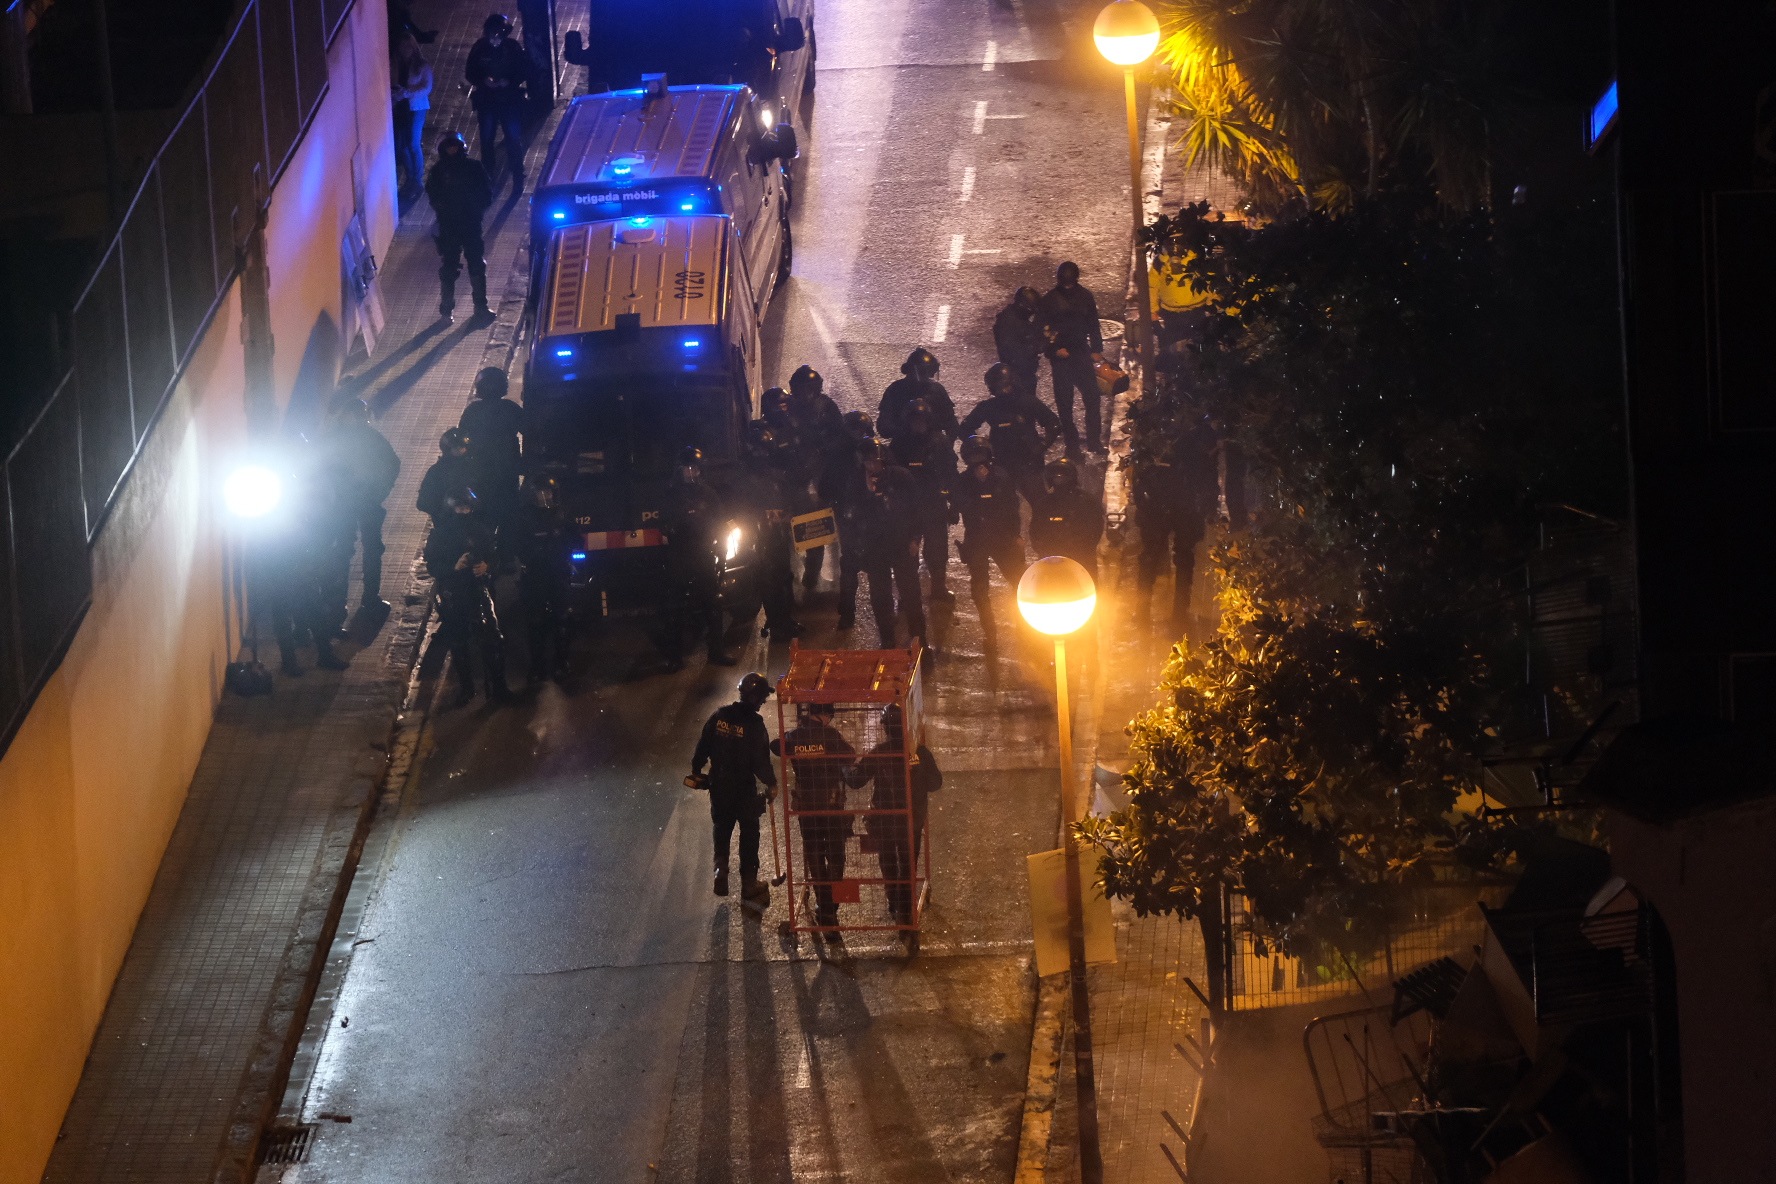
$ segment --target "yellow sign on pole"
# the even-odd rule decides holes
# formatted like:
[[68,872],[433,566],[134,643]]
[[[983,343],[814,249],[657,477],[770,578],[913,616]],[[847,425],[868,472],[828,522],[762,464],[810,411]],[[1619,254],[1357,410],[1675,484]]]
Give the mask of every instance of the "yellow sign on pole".
[[[1027,862],[1037,972],[1040,977],[1065,972],[1069,965],[1068,918],[1064,848],[1028,855]],[[1093,965],[1116,961],[1113,925],[1109,902],[1096,882],[1099,877],[1099,851],[1081,847],[1079,857],[1086,962]]]

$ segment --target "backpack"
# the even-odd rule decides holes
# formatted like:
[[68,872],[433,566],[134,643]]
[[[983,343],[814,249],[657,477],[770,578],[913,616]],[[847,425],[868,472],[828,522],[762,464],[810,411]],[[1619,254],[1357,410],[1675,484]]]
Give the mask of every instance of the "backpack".
[[943,776],[932,753],[926,746],[921,744],[916,748],[911,776],[914,791],[921,794],[935,793],[942,788]]

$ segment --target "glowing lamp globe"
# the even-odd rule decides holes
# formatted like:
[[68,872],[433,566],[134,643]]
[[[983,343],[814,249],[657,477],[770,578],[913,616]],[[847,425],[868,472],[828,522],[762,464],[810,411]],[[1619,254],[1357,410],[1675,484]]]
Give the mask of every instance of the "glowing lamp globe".
[[261,519],[275,512],[281,503],[283,492],[283,478],[274,470],[261,464],[248,464],[234,470],[225,480],[222,493],[225,505],[230,514],[243,519]]
[[1070,558],[1051,556],[1037,561],[1026,570],[1017,587],[1018,607],[1026,622],[1043,634],[1062,636],[1075,632],[1087,622],[1094,611],[1097,598],[1094,581],[1084,567]]
[[1093,36],[1100,53],[1113,64],[1127,68],[1139,65],[1151,56],[1159,44],[1161,33],[1159,22],[1153,12],[1138,0],[1116,0],[1101,10],[1094,24]]

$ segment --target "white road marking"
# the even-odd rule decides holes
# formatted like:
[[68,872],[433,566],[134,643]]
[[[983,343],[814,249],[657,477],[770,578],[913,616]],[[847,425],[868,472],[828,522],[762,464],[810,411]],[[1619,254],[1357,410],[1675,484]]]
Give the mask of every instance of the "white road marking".
[[947,266],[952,269],[958,268],[963,257],[965,236],[961,234],[953,234],[950,239],[949,249],[947,259]]
[[983,133],[986,119],[988,105],[987,101],[977,101],[974,106],[973,125],[973,133],[979,135]]
[[995,69],[998,53],[998,46],[996,41],[987,41],[982,68],[983,72],[990,72]]
[[976,168],[972,166],[966,166],[963,172],[959,202],[964,203],[970,201],[974,190],[976,179]]
[[979,255],[1004,253],[1003,249],[997,248],[978,248],[974,249],[968,249],[962,253],[966,255]]
[[831,356],[836,358],[837,354],[836,341],[824,318],[811,301],[807,306],[807,313],[815,330]]
[[933,342],[940,344],[946,340],[951,308],[948,304],[938,306],[932,337]]

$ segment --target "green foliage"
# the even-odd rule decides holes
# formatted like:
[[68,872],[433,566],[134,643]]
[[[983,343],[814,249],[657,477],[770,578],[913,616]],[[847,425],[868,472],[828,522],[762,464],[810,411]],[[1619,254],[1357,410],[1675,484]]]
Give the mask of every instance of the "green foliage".
[[1433,0],[1404,7],[1386,0],[1168,0],[1159,6],[1163,36],[1158,56],[1177,92],[1176,106],[1188,122],[1179,146],[1189,163],[1207,163],[1240,179],[1261,211],[1275,212],[1304,205],[1337,212],[1389,188],[1429,188],[1451,209],[1490,205],[1492,144],[1510,93],[1495,62],[1495,28],[1506,19],[1503,1]]
[[1211,550],[1222,620],[1215,636],[1174,649],[1154,708],[1131,722],[1130,808],[1081,830],[1105,850],[1106,889],[1142,910],[1199,918],[1222,884],[1247,896],[1259,936],[1288,950],[1363,947],[1386,923],[1398,885],[1483,870],[1510,856],[1510,838],[1458,808],[1478,786],[1478,757],[1515,727],[1523,628],[1512,593],[1544,506],[1561,501],[1617,513],[1624,496],[1608,208],[1510,218],[1443,217],[1423,205],[1393,199],[1364,203],[1343,218],[1314,214],[1254,231],[1208,219],[1200,206],[1154,230],[1193,245],[1192,282],[1213,295],[1218,312],[1198,351],[1180,357],[1132,411],[1134,478],[1205,419],[1246,457],[1253,500],[1249,529],[1222,533]]

